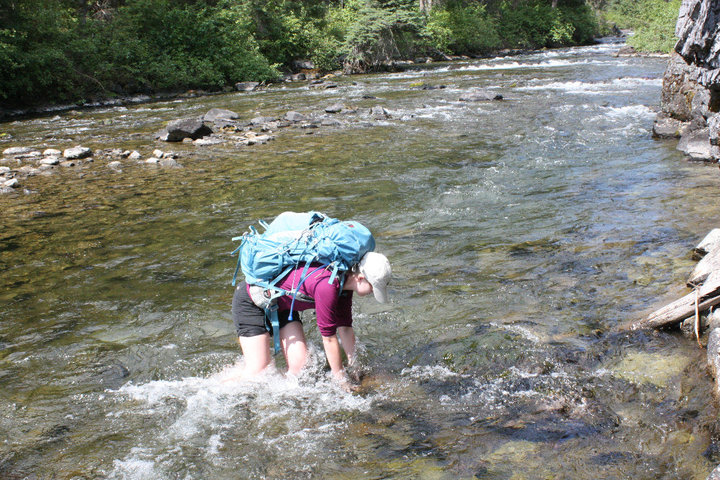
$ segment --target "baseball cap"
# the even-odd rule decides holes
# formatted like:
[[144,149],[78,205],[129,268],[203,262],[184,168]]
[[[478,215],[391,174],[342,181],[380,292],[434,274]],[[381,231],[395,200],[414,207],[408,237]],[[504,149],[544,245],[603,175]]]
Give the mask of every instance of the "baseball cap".
[[359,263],[359,268],[360,272],[368,281],[372,285],[375,298],[381,303],[387,303],[388,298],[387,291],[387,286],[391,277],[391,267],[389,262],[385,255],[375,252],[368,252],[363,257]]

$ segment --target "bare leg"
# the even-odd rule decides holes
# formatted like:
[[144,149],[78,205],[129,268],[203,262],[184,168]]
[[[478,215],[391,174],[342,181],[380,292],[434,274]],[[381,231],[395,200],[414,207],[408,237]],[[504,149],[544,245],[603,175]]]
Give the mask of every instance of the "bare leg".
[[255,376],[265,370],[272,363],[272,357],[270,353],[270,336],[268,332],[250,337],[239,337],[239,341],[245,360],[245,368],[243,374],[244,378],[249,378]]
[[307,349],[306,340],[304,335],[302,323],[298,321],[294,321],[289,323],[280,329],[280,335],[281,345],[288,367],[288,373],[292,375],[298,375],[307,362]]

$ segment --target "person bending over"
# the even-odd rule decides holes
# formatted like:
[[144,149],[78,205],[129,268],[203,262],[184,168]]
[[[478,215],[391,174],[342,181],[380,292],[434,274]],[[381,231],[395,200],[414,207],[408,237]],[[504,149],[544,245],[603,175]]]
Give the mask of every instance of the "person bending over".
[[[294,301],[288,295],[277,298],[280,344],[287,363],[289,375],[298,375],[307,362],[308,348],[299,315],[290,315],[291,304],[294,313],[315,308],[317,324],[323,339],[323,346],[333,377],[341,382],[346,378],[341,355],[343,349],[351,366],[355,360],[355,337],[352,325],[352,306],[353,294],[364,296],[371,294],[381,303],[387,303],[387,288],[391,274],[390,263],[384,255],[370,251],[346,274],[341,287],[340,274],[330,283],[332,271],[319,265],[311,265]],[[270,347],[273,328],[266,319],[265,310],[254,303],[253,299],[263,295],[262,288],[242,283],[235,290],[232,303],[232,316],[245,362],[243,377],[250,378],[264,371],[273,362]],[[280,288],[288,291],[297,287],[305,269],[304,264],[300,264],[276,284]]]

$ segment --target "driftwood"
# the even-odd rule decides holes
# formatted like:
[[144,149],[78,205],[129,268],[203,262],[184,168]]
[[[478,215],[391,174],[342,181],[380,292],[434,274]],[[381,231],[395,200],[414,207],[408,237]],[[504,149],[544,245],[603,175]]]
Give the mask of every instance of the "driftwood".
[[681,298],[652,313],[642,320],[634,324],[632,328],[659,328],[671,326],[695,315],[696,315],[696,298],[697,300],[697,313],[703,312],[716,305],[720,304],[720,270],[714,272],[708,277],[703,285],[699,287],[697,293],[693,291]]
[[714,306],[720,304],[720,229],[714,229],[693,250],[695,256],[701,258],[686,284],[693,289],[690,293],[658,310],[653,312],[645,318],[633,324],[634,329],[669,327],[693,316],[696,318],[696,334],[699,339],[699,314],[708,310]]

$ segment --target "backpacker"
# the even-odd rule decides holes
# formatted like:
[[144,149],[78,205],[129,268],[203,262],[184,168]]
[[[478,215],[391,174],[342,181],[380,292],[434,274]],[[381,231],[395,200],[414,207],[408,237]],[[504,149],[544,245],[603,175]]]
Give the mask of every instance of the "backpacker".
[[[298,290],[307,277],[311,263],[318,264],[333,271],[328,283],[333,282],[338,275],[350,270],[352,266],[358,263],[367,252],[375,250],[375,241],[370,231],[360,223],[352,221],[342,221],[314,211],[303,213],[285,212],[277,216],[270,224],[260,221],[266,232],[261,234],[252,226],[241,236],[232,238],[233,241],[241,240],[241,245],[232,253],[238,255],[238,261],[231,285],[236,285],[238,272],[241,268],[247,284],[262,287],[266,292],[270,291],[273,299],[283,295],[293,296],[293,303]],[[301,263],[305,264],[299,283],[290,291],[284,291],[275,285]],[[276,353],[279,348],[278,329],[273,321]],[[271,307],[265,309],[269,317],[278,317]],[[341,276],[341,288],[345,279]]]

